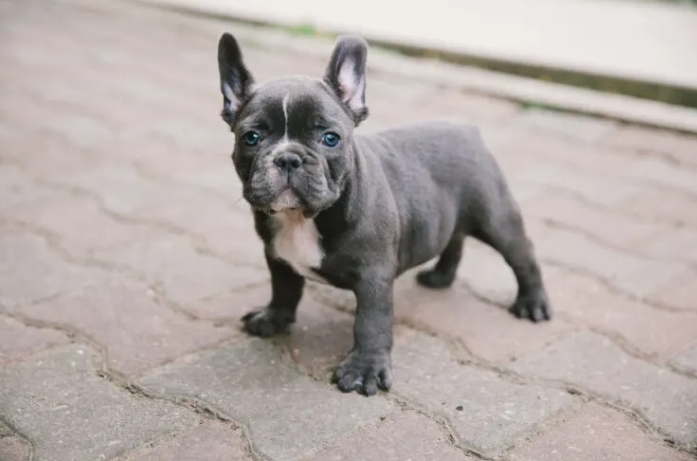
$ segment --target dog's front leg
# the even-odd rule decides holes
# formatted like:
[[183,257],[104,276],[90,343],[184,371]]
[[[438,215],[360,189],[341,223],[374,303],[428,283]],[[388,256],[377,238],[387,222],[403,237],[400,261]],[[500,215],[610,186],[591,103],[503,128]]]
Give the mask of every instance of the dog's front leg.
[[367,277],[358,283],[354,290],[357,302],[356,316],[354,326],[354,345],[349,355],[336,370],[333,380],[343,392],[350,392],[356,390],[368,396],[376,394],[378,387],[388,391],[392,383],[391,372],[391,361],[393,310],[393,279],[382,278],[378,277]]
[[303,277],[299,275],[286,263],[273,257],[267,249],[266,260],[271,276],[272,296],[267,308],[251,311],[242,318],[245,330],[249,333],[256,336],[267,337],[286,331],[291,324],[295,322],[296,311],[302,297],[305,281]]

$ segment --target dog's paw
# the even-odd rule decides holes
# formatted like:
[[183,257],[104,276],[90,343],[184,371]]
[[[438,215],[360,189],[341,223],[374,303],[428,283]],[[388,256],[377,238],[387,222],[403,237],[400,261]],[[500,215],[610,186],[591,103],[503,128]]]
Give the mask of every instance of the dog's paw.
[[447,274],[440,273],[433,269],[432,269],[419,272],[416,277],[417,282],[421,285],[428,288],[435,289],[441,289],[450,287],[454,281],[454,277]]
[[351,352],[346,360],[343,361],[336,370],[332,380],[342,392],[348,392],[357,391],[367,396],[371,396],[377,394],[378,388],[388,391],[392,385],[391,368],[391,358],[388,351],[383,352],[369,353],[363,353]]
[[275,316],[267,309],[251,311],[242,317],[243,329],[248,333],[255,336],[264,337],[270,337],[278,334],[287,332],[292,321],[278,318],[278,316]]
[[509,308],[509,312],[518,318],[524,318],[532,320],[534,322],[539,322],[545,320],[550,320],[551,316],[551,310],[547,296],[543,289],[539,289],[532,293],[526,294],[519,294],[514,304]]

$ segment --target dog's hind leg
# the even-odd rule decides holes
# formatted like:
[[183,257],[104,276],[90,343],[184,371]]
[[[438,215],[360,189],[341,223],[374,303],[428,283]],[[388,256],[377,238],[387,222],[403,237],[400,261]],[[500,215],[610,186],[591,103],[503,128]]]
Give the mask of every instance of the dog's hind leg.
[[446,288],[451,286],[456,276],[457,269],[461,260],[465,236],[464,234],[458,231],[453,235],[443,251],[441,253],[436,265],[431,269],[422,271],[417,274],[417,282],[426,287],[434,289]]
[[535,322],[551,319],[551,311],[545,289],[543,285],[542,275],[537,261],[534,255],[533,246],[525,232],[524,225],[518,206],[508,194],[504,194],[497,206],[491,208],[486,219],[480,222],[472,236],[496,249],[504,258],[514,272],[518,285],[518,291],[516,300],[509,311],[517,317],[522,318],[528,318]]

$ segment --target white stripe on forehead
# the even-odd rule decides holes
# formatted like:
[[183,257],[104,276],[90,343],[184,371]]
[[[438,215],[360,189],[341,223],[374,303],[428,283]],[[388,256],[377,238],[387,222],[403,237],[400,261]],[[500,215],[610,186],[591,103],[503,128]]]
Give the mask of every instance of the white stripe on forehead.
[[287,140],[288,134],[288,119],[289,121],[288,112],[288,101],[290,96],[289,92],[288,94],[286,94],[282,101],[283,112],[284,114],[284,119],[285,127],[284,136]]
[[288,103],[290,95],[289,93],[284,96],[282,101],[282,105],[284,117],[284,135],[278,142],[274,148],[272,154],[274,156],[288,148],[289,143],[289,139],[288,128],[289,124],[288,109]]

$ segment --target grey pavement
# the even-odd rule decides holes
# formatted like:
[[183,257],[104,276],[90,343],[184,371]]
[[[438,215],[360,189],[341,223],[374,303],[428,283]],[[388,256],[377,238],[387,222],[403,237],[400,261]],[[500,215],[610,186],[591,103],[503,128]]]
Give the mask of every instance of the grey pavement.
[[261,80],[290,72],[320,75],[328,59],[315,51],[329,45],[318,39],[294,50],[271,44],[264,29],[108,1],[0,0],[0,461],[54,460],[325,461],[333,460],[688,461],[697,454],[697,137],[593,118],[534,109],[407,74],[369,69],[367,98],[371,113],[363,131],[428,119],[453,119],[477,124],[508,177],[540,259],[556,315],[551,322],[538,325],[512,318],[504,309],[515,298],[515,278],[500,257],[484,245],[468,241],[455,287],[434,293],[416,286],[410,273],[399,280],[395,292],[394,389],[371,398],[341,393],[329,383],[330,372],[351,346],[353,298],[346,292],[310,283],[291,334],[270,340],[251,339],[240,331],[239,316],[268,300],[269,288],[263,253],[229,157],[233,140],[219,116],[220,100],[215,52],[218,37],[225,29],[239,35],[250,68]]

